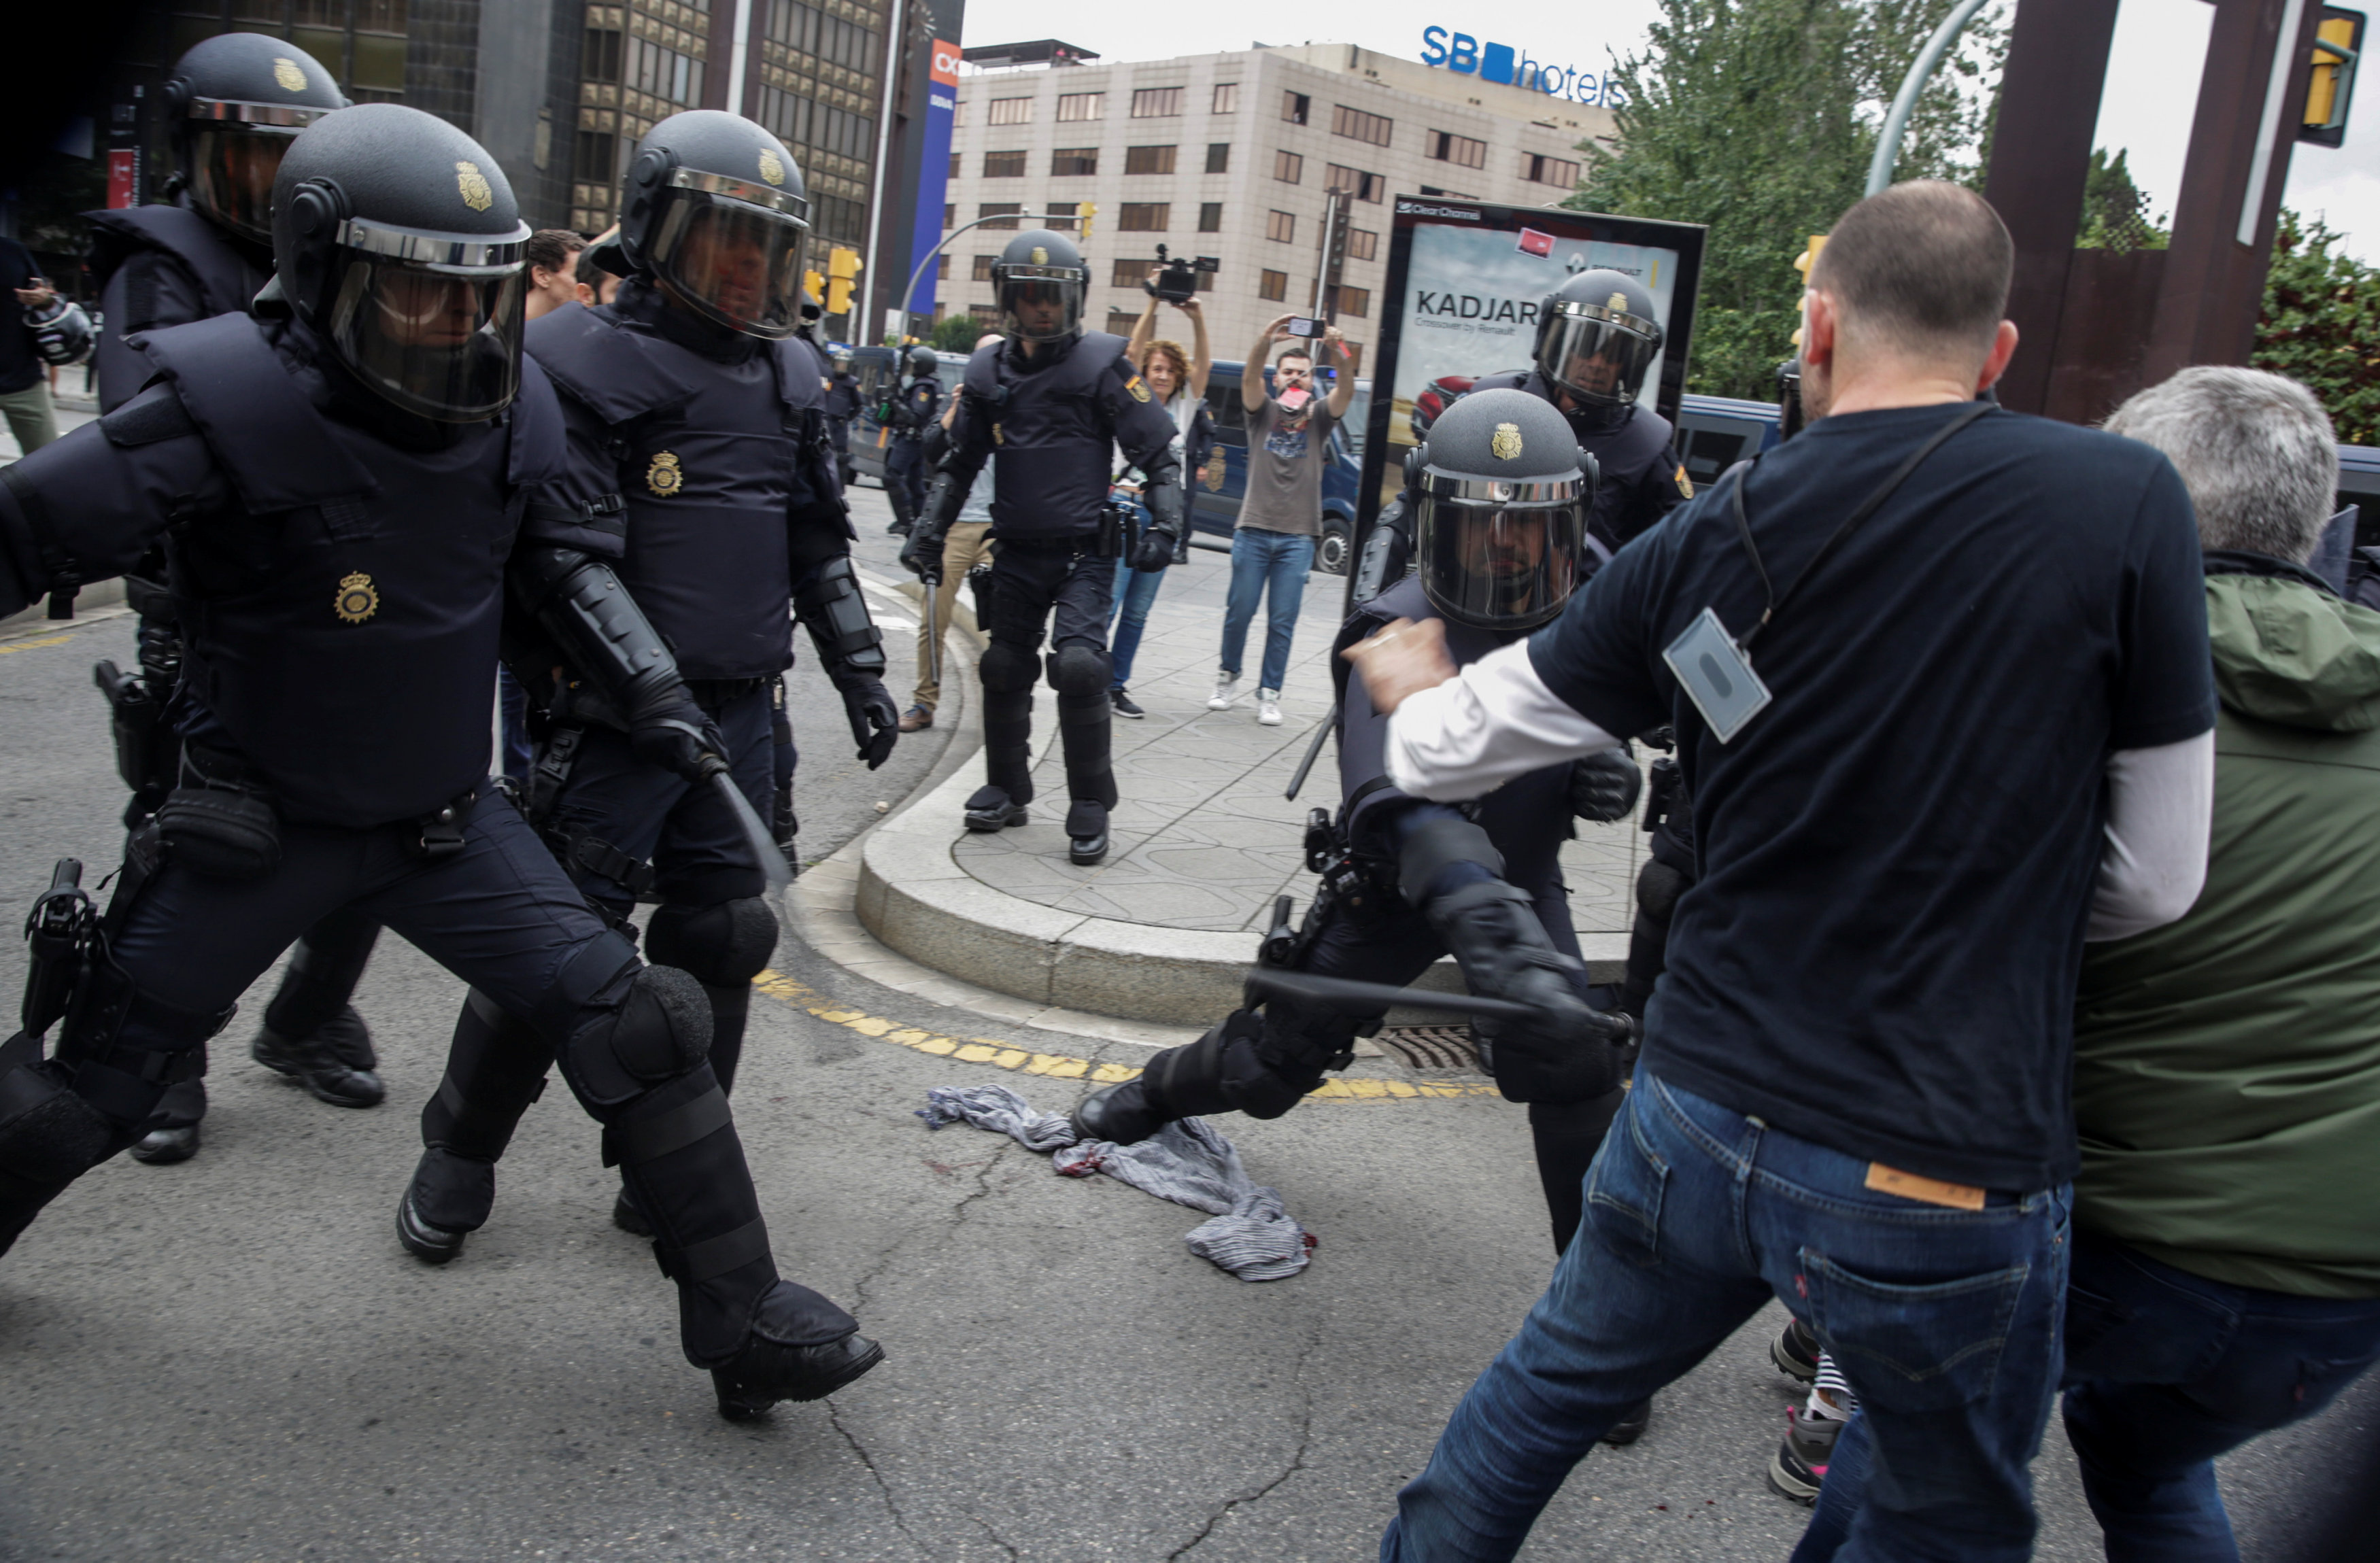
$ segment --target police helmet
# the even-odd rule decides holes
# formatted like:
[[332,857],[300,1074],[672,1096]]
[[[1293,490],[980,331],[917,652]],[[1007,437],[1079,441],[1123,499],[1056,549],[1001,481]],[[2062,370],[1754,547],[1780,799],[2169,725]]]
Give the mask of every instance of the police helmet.
[[511,403],[518,386],[528,225],[522,221],[504,172],[479,142],[423,111],[391,103],[367,103],[329,114],[297,137],[283,158],[273,191],[273,292],[364,386],[406,411],[439,421],[468,422],[490,418]]
[[281,39],[249,31],[209,37],[184,54],[169,72],[164,90],[177,188],[187,192],[195,210],[235,234],[260,245],[271,245],[271,198],[279,162],[298,133],[317,119],[347,104],[327,70],[310,55]]
[[789,336],[799,323],[805,251],[810,225],[804,175],[785,144],[752,120],[720,110],[693,110],[661,120],[644,137],[627,172],[619,238],[626,264],[684,307],[732,331],[771,341]]
[[909,349],[906,359],[908,370],[914,377],[924,378],[937,375],[940,368],[939,358],[931,347],[920,345]]
[[1069,341],[1080,334],[1089,273],[1074,241],[1045,228],[1026,233],[1009,241],[990,269],[1002,333],[1014,340],[1039,342]]
[[1543,624],[1558,614],[1578,583],[1587,551],[1586,521],[1597,484],[1596,463],[1581,447],[1562,414],[1540,397],[1514,389],[1490,389],[1462,396],[1432,424],[1427,442],[1407,458],[1415,503],[1414,551],[1427,600],[1451,620],[1488,630],[1519,631]]
[[1645,373],[1661,350],[1664,335],[1651,295],[1638,281],[1614,270],[1599,269],[1577,273],[1541,301],[1534,361],[1543,375],[1585,404],[1609,406],[1633,405],[1640,394]]

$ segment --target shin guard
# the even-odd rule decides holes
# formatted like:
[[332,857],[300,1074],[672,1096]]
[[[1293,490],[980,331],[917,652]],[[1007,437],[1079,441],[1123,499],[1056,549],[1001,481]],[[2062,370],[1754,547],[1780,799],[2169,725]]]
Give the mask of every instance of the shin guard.
[[[282,1037],[296,1039],[309,1037],[340,1015],[347,1006],[375,945],[380,925],[350,908],[344,908],[322,918],[295,946],[281,984],[265,1014],[265,1026]],[[359,1057],[350,1057],[343,1050],[340,1058],[353,1069],[376,1068],[368,1039],[362,1039]]]
[[472,990],[457,1021],[443,1079],[421,1115],[425,1152],[414,1176],[411,1197],[415,1209],[428,1223],[451,1231],[474,1231],[485,1223],[492,1208],[495,1167],[526,1109],[540,1096],[554,1058],[553,1047],[531,1026],[501,1009],[482,993]]

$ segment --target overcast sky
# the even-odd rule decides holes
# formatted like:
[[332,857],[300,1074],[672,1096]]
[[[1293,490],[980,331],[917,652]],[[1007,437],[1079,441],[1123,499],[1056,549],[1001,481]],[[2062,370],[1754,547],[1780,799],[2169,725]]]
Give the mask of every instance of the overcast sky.
[[[1532,56],[1600,73],[1608,57],[1643,47],[1645,21],[1658,11],[1652,0],[1579,0],[1532,21],[1461,22],[1471,8],[1444,0],[1365,0],[1361,5],[1285,6],[1278,0],[1148,0],[1127,8],[1110,0],[968,0],[965,42],[971,44],[1056,37],[1119,61],[1316,41],[1351,42],[1401,57],[1418,58],[1425,27],[1442,24],[1525,49]],[[2213,7],[2203,0],[2122,0],[2115,57],[2102,105],[2099,142],[2127,148],[2135,179],[2150,193],[2154,215],[2168,214],[2174,203]],[[2301,212],[2322,212],[2361,259],[2380,264],[2380,68],[2354,99],[2347,144],[2338,151],[2301,145],[2296,149],[2286,200]],[[1499,13],[1515,19],[1537,7],[1514,6]]]

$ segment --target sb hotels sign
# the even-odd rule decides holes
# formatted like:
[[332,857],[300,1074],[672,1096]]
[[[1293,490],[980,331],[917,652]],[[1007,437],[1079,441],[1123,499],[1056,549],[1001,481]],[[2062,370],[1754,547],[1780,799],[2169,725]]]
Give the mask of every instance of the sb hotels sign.
[[1536,60],[1508,43],[1482,42],[1467,33],[1454,32],[1439,25],[1424,29],[1421,63],[1463,74],[1475,74],[1486,81],[1522,87],[1585,104],[1615,107],[1620,103],[1619,88],[1609,78]]

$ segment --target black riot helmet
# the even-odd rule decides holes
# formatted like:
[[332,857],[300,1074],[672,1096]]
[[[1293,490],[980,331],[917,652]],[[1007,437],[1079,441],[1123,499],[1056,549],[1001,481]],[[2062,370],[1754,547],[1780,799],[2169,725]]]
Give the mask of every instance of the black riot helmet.
[[509,405],[519,385],[526,240],[530,236],[502,169],[483,148],[453,126],[422,111],[390,103],[366,103],[328,115],[298,136],[283,160],[273,193],[275,277],[259,302],[285,305],[319,335],[336,359],[363,386],[407,412],[442,422],[470,422],[491,418]]
[[1510,632],[1538,626],[1557,615],[1581,579],[1588,515],[1597,484],[1596,463],[1580,446],[1563,414],[1540,397],[1516,389],[1492,389],[1463,395],[1432,424],[1426,442],[1408,456],[1408,479],[1415,498],[1414,549],[1425,594],[1448,619],[1484,629]]
[[800,323],[804,254],[810,226],[804,175],[783,142],[755,122],[724,111],[695,109],[662,119],[642,139],[626,177],[619,238],[626,264],[687,309],[734,332],[771,341],[790,336]]
[[1045,228],[1022,234],[1009,242],[990,269],[1002,333],[1014,340],[1041,343],[1070,341],[1080,334],[1089,273],[1074,241]]
[[937,377],[941,362],[932,348],[920,345],[909,349],[906,361],[910,375],[918,378]]
[[1541,374],[1585,404],[1608,406],[1632,406],[1640,394],[1646,371],[1659,353],[1665,336],[1651,295],[1640,283],[1620,272],[1599,268],[1574,275],[1541,301],[1534,360]]
[[347,103],[326,69],[310,55],[281,39],[257,33],[232,32],[206,39],[180,56],[163,87],[177,189],[187,192],[192,208],[238,236],[261,246],[271,245],[271,199],[279,162],[299,130]]

